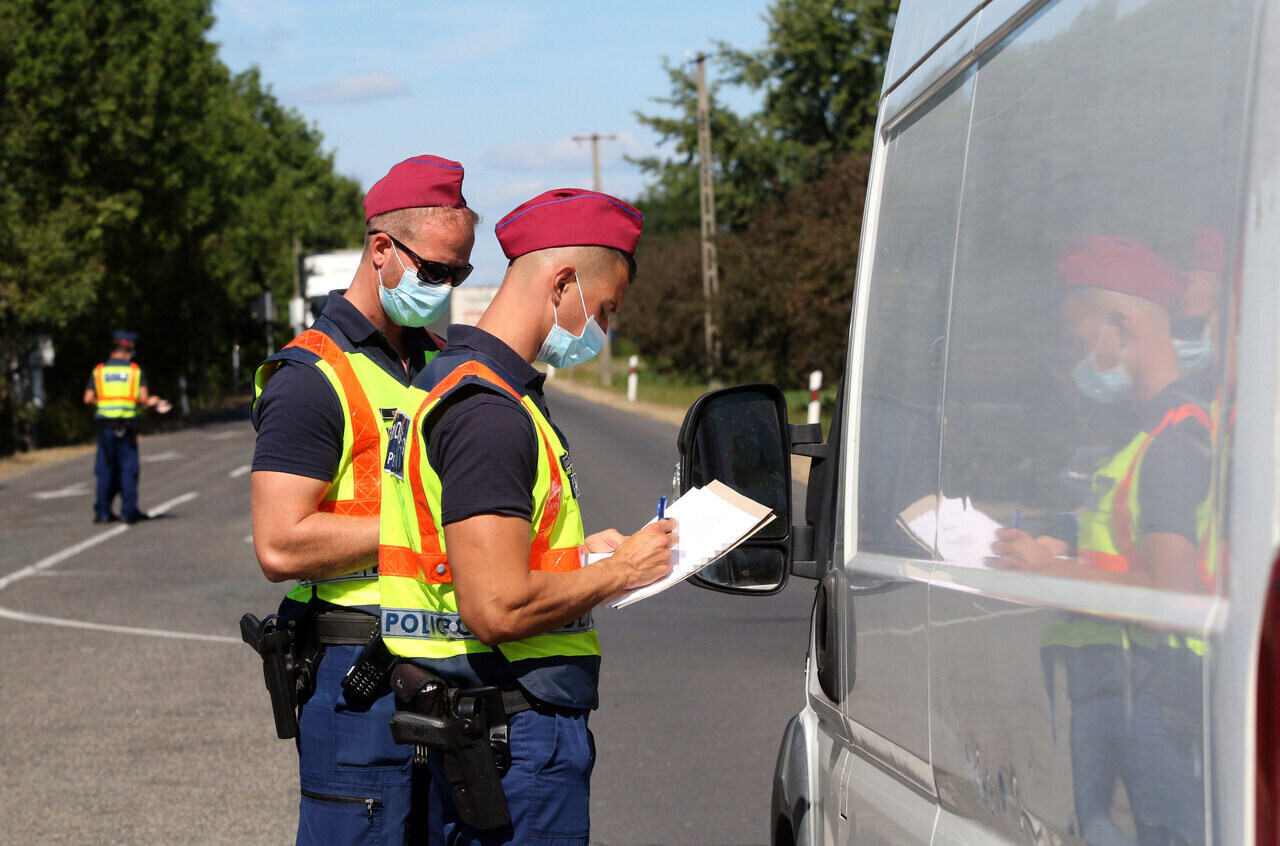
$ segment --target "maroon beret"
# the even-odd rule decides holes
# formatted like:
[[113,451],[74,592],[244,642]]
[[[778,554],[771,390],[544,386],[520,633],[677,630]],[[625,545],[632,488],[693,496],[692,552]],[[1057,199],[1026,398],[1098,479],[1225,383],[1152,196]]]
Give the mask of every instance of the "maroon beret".
[[466,202],[461,191],[464,168],[457,162],[430,155],[421,155],[406,160],[392,167],[387,174],[371,187],[364,198],[366,221],[379,214],[399,209],[437,206],[455,208],[466,208]]
[[1091,286],[1115,291],[1151,300],[1172,313],[1180,307],[1186,288],[1185,280],[1169,263],[1147,248],[1133,241],[1111,236],[1089,236],[1073,243],[1064,250],[1058,265],[1062,283],[1067,286]]
[[614,248],[629,254],[634,253],[643,225],[643,215],[638,209],[609,195],[580,189],[556,189],[542,194],[522,204],[501,219],[494,229],[506,257],[514,259],[531,252],[554,247],[579,246],[601,246]]

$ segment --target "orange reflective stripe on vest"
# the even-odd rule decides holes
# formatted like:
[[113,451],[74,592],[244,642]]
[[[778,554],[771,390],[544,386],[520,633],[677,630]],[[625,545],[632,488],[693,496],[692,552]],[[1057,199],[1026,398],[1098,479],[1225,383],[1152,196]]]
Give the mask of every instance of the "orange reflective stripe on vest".
[[[408,460],[407,480],[411,487],[421,540],[422,553],[401,546],[381,545],[379,555],[379,570],[382,575],[410,578],[429,584],[452,584],[452,578],[446,555],[442,551],[436,520],[430,509],[422,480],[421,463],[425,447],[411,451]],[[558,464],[550,438],[544,433],[542,439],[550,471],[549,494],[536,535],[531,544],[529,569],[547,572],[567,572],[581,568],[581,559],[577,547],[551,550],[551,537],[560,513],[563,489],[556,468]],[[419,407],[412,421],[413,431],[420,432],[424,414],[445,394],[457,386],[462,379],[473,375],[501,389],[521,403],[523,397],[488,367],[476,361],[468,361],[457,368],[433,388]]]
[[308,330],[289,343],[287,347],[299,347],[317,355],[333,369],[341,384],[348,405],[353,436],[352,451],[353,497],[348,500],[324,500],[319,503],[318,510],[348,516],[377,516],[380,505],[381,464],[379,430],[379,423],[353,367],[343,351],[329,336],[317,330]]

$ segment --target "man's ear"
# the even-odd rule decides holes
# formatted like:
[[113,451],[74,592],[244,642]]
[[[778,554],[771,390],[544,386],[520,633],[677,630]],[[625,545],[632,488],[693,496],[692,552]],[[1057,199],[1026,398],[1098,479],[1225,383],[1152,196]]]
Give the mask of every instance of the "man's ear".
[[561,302],[565,290],[569,284],[573,283],[576,278],[576,270],[572,264],[555,265],[551,278],[553,302],[557,308]]
[[370,256],[375,269],[381,269],[389,260],[388,255],[392,246],[391,238],[385,233],[379,232],[370,236]]
[[1112,311],[1108,316],[1106,320],[1107,325],[1115,327],[1118,331],[1122,340],[1126,340],[1131,333],[1131,318],[1126,314],[1120,311]]

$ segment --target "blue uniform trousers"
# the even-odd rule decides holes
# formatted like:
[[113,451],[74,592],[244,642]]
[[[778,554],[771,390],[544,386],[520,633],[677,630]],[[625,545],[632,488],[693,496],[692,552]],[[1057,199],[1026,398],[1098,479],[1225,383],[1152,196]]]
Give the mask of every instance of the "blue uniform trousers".
[[95,464],[96,488],[95,517],[102,520],[110,519],[112,503],[117,492],[121,495],[121,518],[128,519],[138,513],[137,497],[138,492],[139,463],[136,432],[123,426],[99,425],[98,446]]
[[[394,694],[387,692],[364,713],[347,709],[339,684],[363,647],[328,644],[319,667],[315,692],[301,708],[298,740],[301,795],[297,843],[323,845],[400,846],[425,842],[425,818],[427,767],[413,764],[413,746],[394,744],[390,730],[390,719],[395,710]],[[415,803],[414,790],[420,791]]]
[[595,759],[594,742],[588,727],[588,711],[562,710],[545,712],[528,710],[509,716],[509,736],[512,764],[502,781],[513,822],[508,827],[487,831],[476,830],[458,820],[443,768],[443,755],[432,750],[429,757],[431,772],[431,843],[452,846],[498,846],[502,844],[536,844],[540,846],[588,846],[590,779]]

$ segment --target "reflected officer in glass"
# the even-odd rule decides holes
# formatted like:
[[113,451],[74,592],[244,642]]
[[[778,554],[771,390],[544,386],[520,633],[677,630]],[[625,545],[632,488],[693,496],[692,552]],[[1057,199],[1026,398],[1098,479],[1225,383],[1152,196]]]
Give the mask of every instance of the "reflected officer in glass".
[[1067,558],[1068,544],[1061,538],[1033,537],[1018,529],[1000,529],[994,549],[1002,565],[1056,575],[1121,582],[1186,592],[1207,592],[1213,588],[1212,562],[1207,555],[1209,526],[1210,425],[1201,390],[1182,376],[1171,333],[1171,317],[1181,306],[1186,288],[1183,278],[1159,256],[1131,240],[1095,235],[1069,247],[1058,266],[1066,290],[1064,308],[1068,330],[1079,342],[1083,356],[1071,373],[1076,385],[1086,396],[1101,403],[1136,403],[1137,430],[1125,447],[1095,468],[1089,500],[1081,506],[1077,558]]
[[[1171,331],[1171,317],[1182,308],[1187,282],[1172,266],[1143,246],[1117,237],[1093,236],[1067,247],[1059,264],[1067,329],[1081,344],[1082,357],[1072,374],[1078,389],[1097,402],[1135,404],[1135,433],[1123,448],[1096,466],[1088,500],[1078,509],[1079,531],[1074,558],[1067,539],[1031,536],[1015,528],[999,529],[993,549],[1002,567],[1187,592],[1210,592],[1214,586],[1210,550],[1210,423],[1200,389],[1181,373]],[[1057,666],[1064,667],[1070,705],[1070,752],[1078,833],[1091,845],[1204,843],[1202,716],[1200,705],[1202,641],[1178,634],[1073,615],[1045,627],[1041,652],[1051,704]],[[1116,781],[1123,785],[1129,813],[1122,811]]]

